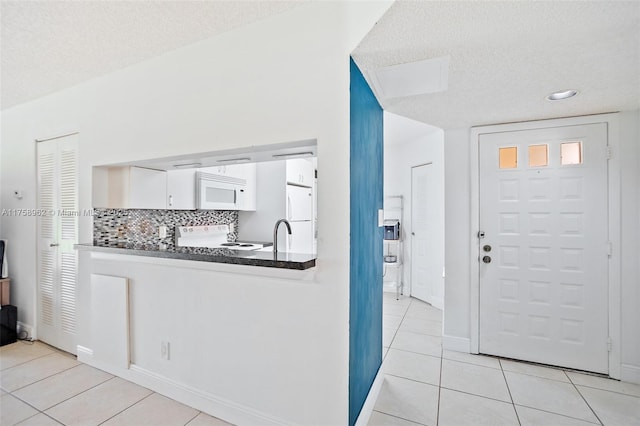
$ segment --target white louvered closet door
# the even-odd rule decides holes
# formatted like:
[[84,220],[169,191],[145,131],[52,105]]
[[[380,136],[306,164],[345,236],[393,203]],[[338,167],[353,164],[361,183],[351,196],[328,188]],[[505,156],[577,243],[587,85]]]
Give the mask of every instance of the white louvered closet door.
[[63,137],[37,143],[38,197],[38,338],[51,345],[71,353],[76,353],[76,311],[77,254],[73,247],[78,241],[78,161],[77,134]]

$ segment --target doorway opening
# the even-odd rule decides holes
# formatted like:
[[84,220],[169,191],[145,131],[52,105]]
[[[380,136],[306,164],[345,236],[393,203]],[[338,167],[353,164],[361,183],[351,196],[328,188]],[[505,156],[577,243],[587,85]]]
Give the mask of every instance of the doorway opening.
[[385,239],[384,248],[386,257],[383,266],[383,290],[390,293],[394,292],[413,297],[428,303],[442,311],[444,303],[444,132],[440,129],[395,114],[384,112],[384,218],[387,223],[394,220],[399,220],[399,233],[397,241]]

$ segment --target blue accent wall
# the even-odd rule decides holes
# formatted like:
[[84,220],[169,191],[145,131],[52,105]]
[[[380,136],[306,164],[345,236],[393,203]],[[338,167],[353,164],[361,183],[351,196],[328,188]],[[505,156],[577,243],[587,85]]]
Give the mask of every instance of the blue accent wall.
[[382,285],[383,231],[378,226],[377,211],[383,207],[383,111],[356,64],[351,59],[350,68],[350,329],[349,368],[349,424],[354,425],[377,373],[382,361]]

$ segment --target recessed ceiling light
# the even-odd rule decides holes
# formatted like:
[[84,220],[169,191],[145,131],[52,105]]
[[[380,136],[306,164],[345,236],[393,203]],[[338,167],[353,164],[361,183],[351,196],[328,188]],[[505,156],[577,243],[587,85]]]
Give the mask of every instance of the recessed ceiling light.
[[563,91],[560,91],[552,93],[546,97],[547,100],[554,101],[567,99],[575,96],[578,92],[575,90],[567,90]]

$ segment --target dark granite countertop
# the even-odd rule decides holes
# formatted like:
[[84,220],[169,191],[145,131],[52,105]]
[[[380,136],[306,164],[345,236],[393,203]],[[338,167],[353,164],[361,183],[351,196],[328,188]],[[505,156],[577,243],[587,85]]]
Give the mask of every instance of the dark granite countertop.
[[118,254],[198,261],[268,267],[284,269],[304,270],[314,267],[316,262],[316,256],[312,254],[279,252],[275,255],[270,251],[247,251],[222,248],[182,247],[169,247],[161,250],[157,245],[126,244],[112,245],[78,244],[74,248],[81,250]]

